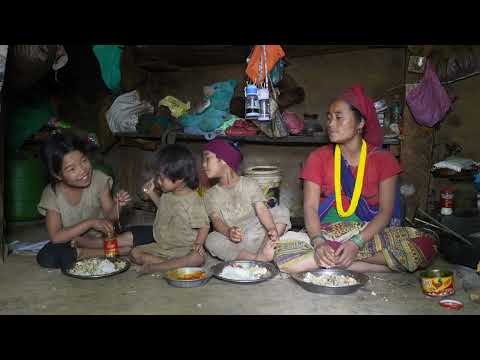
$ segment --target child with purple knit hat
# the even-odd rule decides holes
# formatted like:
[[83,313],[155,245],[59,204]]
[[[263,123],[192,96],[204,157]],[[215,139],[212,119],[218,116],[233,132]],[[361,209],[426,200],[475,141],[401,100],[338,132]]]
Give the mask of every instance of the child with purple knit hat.
[[255,180],[237,174],[242,158],[240,151],[232,145],[223,140],[212,140],[204,146],[202,167],[209,179],[218,179],[218,183],[208,190],[204,196],[206,208],[215,230],[208,235],[205,246],[212,255],[226,261],[233,260],[249,260],[272,261],[275,247],[280,236],[284,234],[291,226],[288,208],[279,205],[271,209],[266,206],[266,198],[259,185]]

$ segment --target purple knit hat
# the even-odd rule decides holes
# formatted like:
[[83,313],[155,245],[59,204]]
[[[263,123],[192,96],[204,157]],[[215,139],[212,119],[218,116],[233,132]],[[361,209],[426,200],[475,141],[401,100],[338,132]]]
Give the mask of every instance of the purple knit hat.
[[234,171],[238,171],[238,168],[241,162],[242,157],[240,151],[235,148],[224,140],[212,140],[202,147],[204,151],[209,151],[213,153],[220,159],[224,160]]

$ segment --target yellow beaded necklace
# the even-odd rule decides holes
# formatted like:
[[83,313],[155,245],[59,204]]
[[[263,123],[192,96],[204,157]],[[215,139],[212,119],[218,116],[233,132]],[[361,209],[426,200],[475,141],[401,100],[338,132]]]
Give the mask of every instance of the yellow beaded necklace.
[[349,208],[345,213],[342,202],[341,191],[342,190],[341,183],[341,150],[339,145],[337,144],[335,148],[334,159],[334,171],[335,193],[336,205],[337,211],[340,217],[348,217],[352,215],[355,211],[358,205],[359,199],[362,191],[363,185],[364,175],[366,160],[367,150],[367,146],[366,142],[362,138],[362,144],[361,149],[358,169],[353,193]]

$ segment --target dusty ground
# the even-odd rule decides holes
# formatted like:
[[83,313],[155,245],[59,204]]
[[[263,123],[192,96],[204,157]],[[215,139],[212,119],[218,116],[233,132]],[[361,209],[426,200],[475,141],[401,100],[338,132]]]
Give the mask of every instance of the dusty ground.
[[[401,314],[480,314],[480,305],[471,301],[463,287],[464,280],[480,282],[480,276],[450,264],[438,257],[432,267],[455,269],[457,293],[450,298],[462,301],[465,305],[464,309],[458,311],[445,309],[438,305],[438,299],[428,298],[422,294],[418,278],[420,274],[369,274],[370,280],[366,287],[351,295],[335,296],[310,293],[304,290],[291,279],[278,276],[270,281],[254,285],[235,285],[213,278],[203,287],[188,289],[175,288],[168,285],[162,278],[150,275],[137,278],[137,273],[132,269],[115,277],[97,280],[81,280],[65,276],[58,270],[40,268],[35,261],[35,257],[30,255],[10,255],[5,264],[0,264],[0,314],[211,314]],[[30,241],[47,239],[43,224],[39,223],[26,226],[10,228],[9,238],[24,241]]]

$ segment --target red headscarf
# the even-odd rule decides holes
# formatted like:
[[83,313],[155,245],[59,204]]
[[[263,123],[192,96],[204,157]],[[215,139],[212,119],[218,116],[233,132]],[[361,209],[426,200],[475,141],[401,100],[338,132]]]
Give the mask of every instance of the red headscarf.
[[347,102],[358,110],[362,114],[365,119],[364,139],[370,144],[377,146],[382,146],[384,139],[384,134],[378,120],[373,101],[366,95],[362,86],[357,84],[356,84],[344,92],[339,98]]

